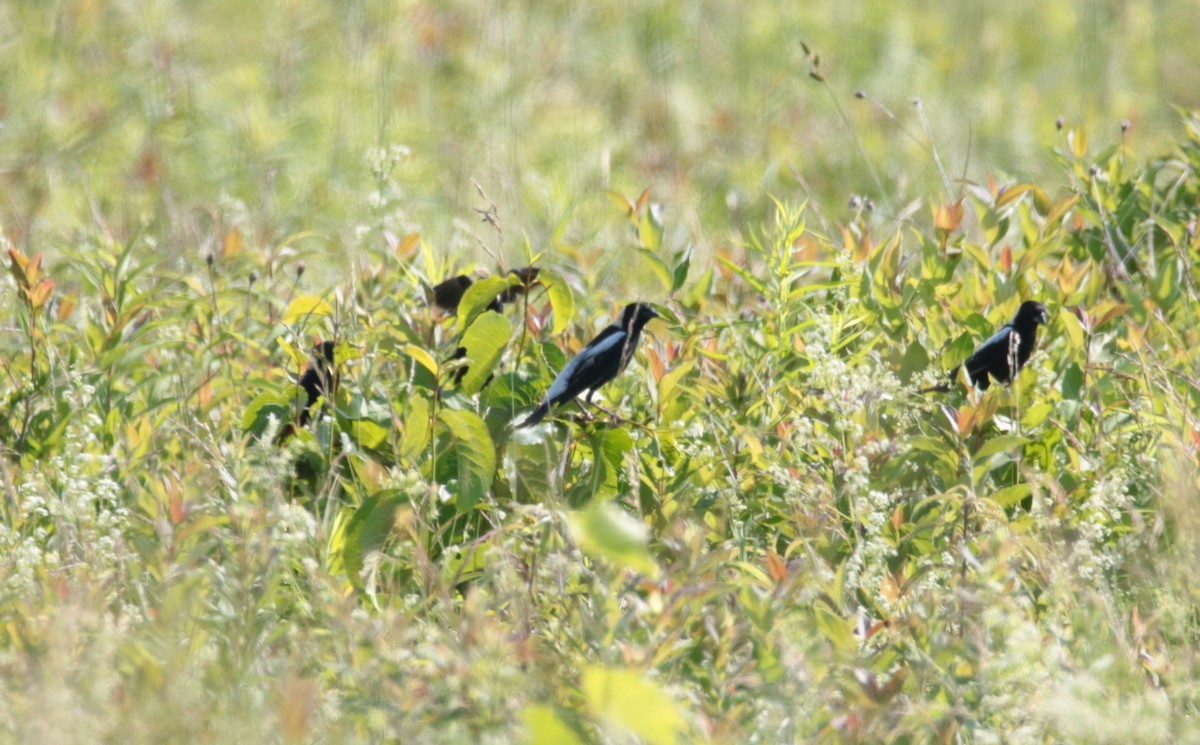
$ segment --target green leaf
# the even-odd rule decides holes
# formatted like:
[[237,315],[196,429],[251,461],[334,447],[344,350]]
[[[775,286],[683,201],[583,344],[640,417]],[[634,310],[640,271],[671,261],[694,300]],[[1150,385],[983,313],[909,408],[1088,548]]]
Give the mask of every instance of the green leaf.
[[282,321],[286,324],[292,324],[303,319],[331,316],[334,310],[329,303],[319,297],[311,295],[305,295],[294,298],[288,306],[283,315]]
[[481,389],[488,379],[507,346],[512,333],[512,326],[506,317],[492,311],[487,311],[478,317],[470,326],[460,342],[465,349],[469,367],[460,384],[460,388],[466,395],[473,395]]
[[1084,381],[1084,375],[1082,370],[1077,363],[1072,362],[1068,366],[1063,375],[1062,384],[1062,395],[1064,399],[1071,400],[1079,400],[1080,394]]
[[407,402],[407,414],[404,420],[404,432],[400,447],[401,455],[408,460],[415,460],[427,446],[429,440],[430,426],[430,401],[422,396],[414,395]]
[[944,366],[948,371],[963,364],[966,360],[974,352],[975,341],[969,332],[964,332],[949,345],[943,355]]
[[526,733],[525,745],[582,745],[582,742],[574,731],[565,724],[552,707],[540,704],[529,704],[522,712],[520,718]]
[[686,283],[690,268],[691,253],[690,250],[683,254],[673,271],[673,279],[671,289],[672,294],[677,291]]
[[569,524],[573,536],[585,553],[595,557],[602,558],[619,567],[625,567],[645,575],[658,576],[659,567],[649,554],[648,547],[649,538],[647,528],[642,522],[611,502],[593,501],[587,508],[569,513]]
[[473,412],[449,409],[442,409],[439,419],[448,429],[452,437],[451,447],[458,466],[456,507],[459,512],[468,512],[491,488],[496,466],[496,455],[494,446],[484,421]]
[[645,679],[638,671],[593,665],[584,669],[581,678],[581,689],[591,715],[605,724],[633,734],[651,745],[676,745],[686,733],[686,724],[676,702],[658,685]]
[[409,501],[407,495],[397,490],[385,490],[364,500],[344,526],[342,531],[336,531],[331,539],[331,553],[340,556],[342,566],[349,579],[355,584],[359,583],[365,559],[372,552],[381,550],[394,525],[396,512],[399,507]]
[[992,496],[992,499],[1002,507],[1010,507],[1019,503],[1031,494],[1031,489],[1028,483],[1021,483],[1001,489]]
[[1027,438],[1011,435],[995,437],[984,443],[975,454],[974,459],[976,462],[980,462],[991,456],[1023,446],[1028,442]]
[[350,435],[352,440],[362,447],[373,450],[378,448],[385,441],[387,434],[386,429],[375,422],[368,419],[358,419],[350,422]]
[[642,249],[637,252],[647,270],[657,278],[665,291],[670,292],[673,286],[673,274],[665,262],[653,252],[645,249]]
[[573,318],[575,311],[575,301],[570,285],[558,274],[543,269],[539,275],[542,284],[546,286],[548,295],[554,315],[554,321],[551,333],[555,335],[562,333]]
[[473,283],[464,293],[457,310],[457,329],[460,333],[469,327],[474,320],[487,309],[490,304],[502,293],[510,287],[508,279],[504,277],[490,277]]
[[649,251],[657,251],[661,246],[664,229],[662,219],[662,207],[656,204],[650,203],[640,218],[638,224],[638,234],[641,247]]
[[930,360],[927,352],[919,342],[913,341],[906,350],[902,360],[899,375],[902,382],[906,385],[910,383],[914,375],[925,370],[929,365]]
[[290,421],[294,415],[293,401],[289,397],[272,392],[265,392],[256,397],[244,411],[241,424],[244,432],[251,434],[257,438],[261,437],[268,427],[270,417],[274,416],[280,423]]

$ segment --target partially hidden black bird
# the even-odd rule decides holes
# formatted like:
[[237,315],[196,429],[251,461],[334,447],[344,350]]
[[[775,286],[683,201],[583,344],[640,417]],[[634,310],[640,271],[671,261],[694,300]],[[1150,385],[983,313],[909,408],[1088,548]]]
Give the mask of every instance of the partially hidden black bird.
[[[1041,303],[1034,301],[1024,301],[1011,321],[984,342],[964,363],[969,381],[983,392],[991,386],[991,380],[1004,384],[1012,379],[1014,371],[1011,363],[1015,362],[1015,371],[1019,372],[1028,360],[1036,345],[1037,326],[1048,324],[1047,308]],[[949,373],[951,384],[957,377],[959,366]]]
[[305,391],[307,400],[300,416],[300,426],[305,426],[311,417],[312,409],[319,397],[330,395],[334,387],[334,357],[335,343],[331,341],[323,341],[315,345],[306,371],[299,381],[299,386]]
[[[456,313],[466,291],[474,282],[468,275],[460,275],[443,281],[432,288],[432,303],[444,311]],[[517,297],[525,295],[536,280],[541,268],[534,266],[530,266],[509,270],[508,275],[516,277],[521,284],[511,286],[504,290],[489,303],[485,309],[502,313],[503,304],[514,301]],[[455,385],[460,384],[469,369],[464,365],[456,371],[453,378]],[[459,346],[449,359],[456,360],[466,357],[466,348]]]
[[[432,288],[432,304],[447,312],[455,313],[466,291],[474,282],[469,275],[457,275],[439,283]],[[508,275],[516,277],[521,282],[504,290],[486,307],[489,311],[501,312],[504,303],[512,302],[519,296],[526,294],[538,276],[541,268],[534,266],[509,270]]]
[[623,309],[620,320],[605,328],[570,361],[563,368],[552,383],[545,396],[532,413],[518,427],[523,428],[535,425],[547,415],[553,406],[572,400],[586,390],[589,404],[596,390],[613,379],[627,366],[635,351],[643,328],[651,320],[660,316],[653,308],[644,303],[631,303]]

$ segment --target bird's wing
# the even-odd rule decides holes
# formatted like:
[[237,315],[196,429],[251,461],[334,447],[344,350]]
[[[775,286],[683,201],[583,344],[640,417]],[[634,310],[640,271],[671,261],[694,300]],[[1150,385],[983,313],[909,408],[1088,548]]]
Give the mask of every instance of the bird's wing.
[[985,375],[997,365],[1004,364],[1007,370],[1007,359],[1009,352],[1009,337],[1013,330],[1012,325],[1005,325],[980,345],[966,361],[965,365],[969,376],[973,382],[979,382],[981,374]]
[[611,355],[616,355],[619,360],[620,348],[625,342],[627,335],[624,329],[617,325],[609,325],[574,358],[565,365],[550,387],[546,395],[547,400],[554,402],[577,395],[582,391],[597,384],[596,378],[605,359]]

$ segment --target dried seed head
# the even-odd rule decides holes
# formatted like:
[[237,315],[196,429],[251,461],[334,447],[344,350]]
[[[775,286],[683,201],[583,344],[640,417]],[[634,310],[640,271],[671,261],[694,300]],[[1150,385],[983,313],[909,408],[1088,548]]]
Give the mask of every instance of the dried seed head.
[[1063,116],[1059,116],[1056,120],[1055,124],[1057,131],[1062,131],[1065,125],[1065,121]]
[[1131,128],[1132,124],[1129,119],[1123,119],[1120,123],[1120,127],[1122,134],[1126,133]]
[[866,93],[862,90],[856,90],[853,96],[857,99],[862,99],[866,98]]
[[210,252],[206,254],[205,259],[206,263],[210,269],[214,266],[215,258],[214,253]]
[[303,275],[306,269],[306,264],[303,262],[299,262],[296,266],[295,272],[298,279]]

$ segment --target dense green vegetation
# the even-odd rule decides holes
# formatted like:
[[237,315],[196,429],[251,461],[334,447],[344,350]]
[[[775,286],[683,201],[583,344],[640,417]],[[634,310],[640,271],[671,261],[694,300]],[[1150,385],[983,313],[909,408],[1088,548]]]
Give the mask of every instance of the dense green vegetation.
[[[1200,740],[1200,625],[1194,569],[1200,561],[1199,113],[1169,112],[1166,101],[1196,106],[1191,2],[1080,4],[1076,13],[1015,5],[997,13],[864,2],[826,10],[696,3],[539,5],[104,2],[12,2],[0,9],[0,176],[5,271],[0,314],[0,740],[31,743],[296,742],[1184,742]],[[660,307],[634,364],[586,411],[567,405],[536,429],[514,431],[568,357],[634,298]],[[1043,300],[1052,314],[1036,353],[1011,388],[924,394],[1028,298]],[[424,291],[454,271],[496,274],[531,262],[544,268],[531,292],[498,314],[485,308],[508,280],[477,281],[454,317],[429,308]],[[335,340],[339,384],[310,427],[285,435],[303,400],[295,381],[315,339]],[[1057,68],[1055,42],[1081,27],[1077,68]]]

